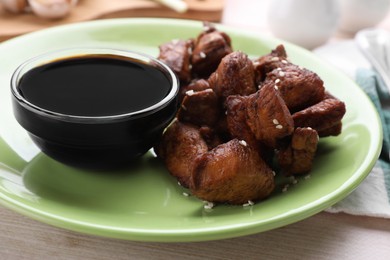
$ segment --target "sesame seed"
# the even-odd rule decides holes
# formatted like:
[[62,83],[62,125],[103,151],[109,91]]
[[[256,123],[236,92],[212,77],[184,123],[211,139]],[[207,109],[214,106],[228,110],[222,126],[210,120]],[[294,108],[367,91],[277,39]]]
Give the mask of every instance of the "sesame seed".
[[271,61],[279,61],[279,57],[273,57],[272,56]]
[[288,177],[290,178],[292,184],[294,184],[294,185],[298,183],[298,180],[293,176]]
[[283,187],[282,192],[284,193],[285,191],[286,193],[290,185],[288,184],[287,184]]
[[194,90],[188,90],[190,91],[186,91],[186,95],[191,96],[195,94]]
[[273,119],[272,122],[276,125],[280,124],[279,123],[277,119]]
[[255,205],[254,204],[254,202],[250,200],[248,200],[248,202],[243,204],[244,207],[251,206]]
[[214,92],[213,89],[209,88],[208,88],[203,91],[207,92]]
[[192,64],[189,64],[188,68],[191,70],[192,68]]
[[192,48],[191,50],[190,46],[187,50],[188,54],[190,54],[191,56],[192,52]]
[[311,177],[311,175],[309,174],[305,176],[304,179],[310,179]]
[[281,63],[288,64],[288,61],[284,60],[281,61],[283,62]]
[[256,66],[260,65],[259,61],[255,61],[254,60],[253,65]]
[[303,70],[304,68],[302,66],[298,66],[299,69]]
[[276,129],[282,129],[284,127],[282,125],[278,124],[277,126],[276,124]]
[[199,55],[202,59],[206,58],[206,54],[204,52],[200,52]]
[[307,127],[308,130],[312,130],[312,128],[311,127]]
[[278,86],[276,84],[274,87],[275,90],[279,90]]
[[281,68],[277,68],[276,70],[281,71],[282,69]]
[[183,105],[181,105],[181,108],[185,111],[187,111],[187,108]]
[[261,85],[258,85],[258,89],[262,88],[261,87]]
[[275,84],[278,84],[281,80],[280,79],[276,79],[275,82]]
[[176,183],[180,186],[182,186],[180,182],[178,182]]
[[276,172],[274,171],[272,171],[273,176],[276,176]]
[[286,74],[282,71],[279,71],[279,75],[280,77],[284,77],[285,75]]
[[225,111],[225,115],[228,115],[228,111]]
[[173,44],[177,44],[179,41],[179,39],[174,39],[171,41]]
[[240,139],[239,144],[246,147],[247,146],[247,142],[245,140],[241,140]]
[[191,195],[185,192],[181,193],[184,195],[182,196],[188,197]]
[[214,203],[212,202],[205,201],[207,202],[204,202],[207,204],[204,205],[204,209],[208,210],[213,208],[214,207]]

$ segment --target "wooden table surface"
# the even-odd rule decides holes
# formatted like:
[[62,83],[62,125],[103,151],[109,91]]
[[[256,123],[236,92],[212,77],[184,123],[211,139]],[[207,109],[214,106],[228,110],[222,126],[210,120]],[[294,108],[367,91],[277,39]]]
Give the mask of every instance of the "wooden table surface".
[[[332,214],[323,212],[297,223],[273,230],[254,235],[217,241],[190,243],[152,243],[125,241],[86,235],[50,226],[30,219],[1,206],[0,207],[0,259],[145,259],[371,259],[390,259],[390,219],[365,217],[342,214]],[[234,13],[234,9],[238,9],[237,0],[225,0],[229,11],[224,18],[224,23],[261,31],[267,34],[267,29],[257,16],[241,18]],[[390,15],[380,26],[390,29]],[[255,2],[246,0],[241,2]]]

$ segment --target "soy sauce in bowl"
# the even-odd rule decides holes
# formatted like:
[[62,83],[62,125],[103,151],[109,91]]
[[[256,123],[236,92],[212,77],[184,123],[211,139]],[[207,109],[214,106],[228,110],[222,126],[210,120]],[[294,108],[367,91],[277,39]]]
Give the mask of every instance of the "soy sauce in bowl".
[[128,164],[151,148],[158,140],[162,132],[174,117],[177,110],[178,81],[175,75],[166,65],[147,55],[126,51],[107,49],[89,49],[82,48],[58,51],[42,55],[32,59],[19,66],[12,77],[11,84],[14,112],[16,119],[27,131],[33,140],[44,153],[59,161],[72,165],[91,168],[108,167]]
[[103,116],[118,115],[138,111],[149,107],[157,103],[167,96],[171,88],[171,83],[163,72],[154,66],[118,56],[110,55],[86,55],[82,56],[69,57],[51,62],[32,69],[22,76],[18,85],[18,89],[22,96],[31,103],[43,109],[63,114],[79,116]]

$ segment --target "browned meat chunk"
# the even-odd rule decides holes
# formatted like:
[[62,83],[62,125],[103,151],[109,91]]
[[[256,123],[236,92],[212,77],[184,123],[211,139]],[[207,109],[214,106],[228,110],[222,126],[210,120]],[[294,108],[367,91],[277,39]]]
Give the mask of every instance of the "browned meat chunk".
[[199,128],[199,131],[203,139],[204,139],[208,146],[209,151],[210,150],[223,143],[223,141],[218,134],[214,129],[207,126],[203,126]]
[[196,80],[190,83],[189,85],[183,86],[180,88],[179,99],[181,103],[182,101],[186,95],[187,92],[191,90],[195,91],[196,92],[204,90],[210,88],[210,86],[207,80],[202,79]]
[[285,65],[289,63],[286,59],[287,59],[287,55],[285,49],[283,45],[278,45],[277,47],[268,54],[260,57],[256,60],[255,59],[253,63],[254,65],[256,78],[256,82],[258,85],[262,83],[261,82],[265,80],[267,73],[277,68],[281,68],[285,66]]
[[155,149],[158,156],[163,159],[168,170],[172,176],[176,177],[183,187],[189,187],[192,173],[195,163],[195,159],[200,155],[208,151],[208,147],[197,128],[189,124],[180,123],[179,121],[175,121],[167,129],[163,135],[161,141]]
[[226,114],[227,124],[228,130],[232,138],[236,138],[240,140],[244,140],[253,147],[256,147],[258,143],[253,133],[249,127],[247,123],[247,115],[246,108],[247,104],[248,96],[244,96],[232,95],[227,98],[225,103],[226,109]]
[[314,129],[318,132],[323,136],[331,129],[334,127],[336,128],[329,132],[333,135],[335,135],[334,130],[340,128],[341,120],[346,112],[345,103],[337,99],[329,98],[331,99],[326,99],[314,105],[293,114],[294,123],[296,127],[310,127]]
[[257,90],[254,79],[254,70],[252,62],[247,56],[247,55],[241,52],[233,52],[223,58],[217,69],[215,73],[212,74],[209,80],[210,86],[215,89],[216,93],[224,100],[231,95],[241,95],[245,96],[256,92]]
[[166,43],[159,46],[160,53],[158,59],[163,62],[171,68],[175,73],[178,77],[181,82],[184,83],[191,81],[191,67],[190,62],[193,45],[193,40],[173,40],[170,42]]
[[258,140],[273,148],[277,147],[278,140],[286,136],[291,135],[294,129],[294,123],[290,113],[285,103],[281,97],[278,91],[274,88],[274,84],[265,84],[259,91],[249,97],[247,103],[247,123],[257,140]]
[[281,68],[277,68],[268,73],[265,82],[275,85],[278,89],[281,96],[285,102],[291,113],[304,109],[323,100],[325,96],[325,90],[323,82],[317,74],[311,71],[292,64],[288,64]]
[[342,130],[342,123],[340,120],[340,122],[328,128],[320,130],[318,133],[319,136],[322,137],[332,136],[336,136],[340,134],[341,134]]
[[282,172],[286,175],[306,174],[311,170],[316,151],[319,138],[317,133],[314,129],[310,128],[296,128],[292,136],[291,143],[286,147],[280,150],[277,157]]
[[219,146],[197,158],[197,165],[194,169],[192,177],[191,190],[194,195],[206,201],[236,204],[243,204],[249,201],[255,201],[263,199],[269,195],[274,190],[274,179],[272,171],[255,151],[250,146],[242,144],[238,139],[234,139]]
[[183,100],[180,108],[178,114],[178,119],[183,122],[189,122],[196,125],[201,126],[203,125],[212,126],[218,121],[220,113],[220,107],[217,96],[214,91],[210,88],[204,90],[196,92],[192,90],[187,91],[186,95]]
[[217,30],[216,28],[209,23],[205,23],[204,31],[197,37],[191,59],[192,69],[195,77],[207,78],[211,73],[215,71],[222,58],[228,54],[232,52],[231,43],[230,37],[226,34]]

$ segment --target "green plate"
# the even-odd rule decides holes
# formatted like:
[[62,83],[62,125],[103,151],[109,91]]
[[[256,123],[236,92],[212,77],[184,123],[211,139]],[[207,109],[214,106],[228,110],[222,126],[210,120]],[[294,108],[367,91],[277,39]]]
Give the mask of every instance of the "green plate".
[[[380,152],[382,136],[380,121],[374,108],[367,96],[348,78],[307,51],[288,43],[284,43],[291,60],[316,72],[321,76],[331,92],[346,103],[347,113],[343,121],[343,132],[340,136],[322,139],[310,178],[300,178],[298,183],[290,186],[287,192],[282,192],[282,185],[290,180],[279,178],[277,188],[269,199],[250,207],[218,205],[211,210],[204,210],[203,202],[193,197],[182,196],[184,191],[150,152],[130,169],[125,171],[101,173],[70,168],[51,159],[39,152],[13,117],[10,99],[9,81],[15,67],[30,57],[55,49],[80,46],[109,47],[133,50],[157,56],[159,44],[173,39],[194,37],[202,30],[201,22],[161,19],[118,19],[97,21],[58,27],[26,35],[0,44],[0,182],[0,202],[7,207],[37,220],[56,226],[80,232],[115,238],[145,241],[196,241],[220,239],[251,234],[277,228],[306,218],[325,209],[345,197],[360,184],[371,170]],[[232,37],[234,49],[244,51],[254,58],[267,53],[282,41],[231,28],[220,26]]]

